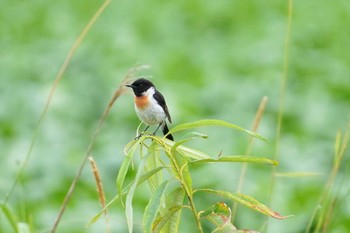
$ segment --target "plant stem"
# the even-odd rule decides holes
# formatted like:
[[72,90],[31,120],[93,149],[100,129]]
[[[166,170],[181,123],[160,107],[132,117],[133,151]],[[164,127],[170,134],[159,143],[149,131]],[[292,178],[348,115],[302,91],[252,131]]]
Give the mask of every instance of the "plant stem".
[[[284,113],[285,101],[285,95],[288,76],[289,68],[289,58],[291,34],[292,23],[293,7],[293,0],[288,0],[287,7],[288,13],[287,11],[288,17],[287,15],[286,30],[284,44],[284,51],[283,64],[281,80],[280,87],[279,100],[279,106],[277,123],[276,134],[276,138],[274,158],[275,160],[279,160],[280,156],[281,134]],[[272,173],[271,177],[268,206],[271,206],[273,199],[276,186],[276,178],[277,168],[274,166],[272,169]],[[268,232],[268,219],[266,223],[264,232]]]
[[200,221],[198,214],[198,213],[194,204],[193,197],[192,198],[192,193],[190,194],[187,193],[187,195],[191,208],[195,218],[199,233],[203,233],[203,229],[201,224]]
[[182,171],[185,165],[186,167],[187,165],[187,161],[183,166],[179,166],[179,162],[171,152],[169,151],[167,154],[169,155],[169,159],[170,159],[173,165],[175,172],[181,184],[184,189],[188,199],[193,214],[195,218],[196,224],[198,228],[198,232],[201,233],[203,233],[203,229],[201,224],[200,221],[193,199],[193,194],[192,189],[188,184],[187,186],[186,180],[183,175]]

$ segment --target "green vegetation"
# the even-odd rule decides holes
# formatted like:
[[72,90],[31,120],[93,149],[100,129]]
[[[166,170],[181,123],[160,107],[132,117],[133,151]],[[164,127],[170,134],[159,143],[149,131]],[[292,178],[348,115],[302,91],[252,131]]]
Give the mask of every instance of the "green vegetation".
[[[1,205],[0,216],[0,232],[50,232],[62,207],[62,203],[82,161],[92,155],[96,163],[109,207],[105,217],[94,218],[102,209],[91,168],[82,165],[81,175],[59,221],[57,232],[109,232],[126,232],[132,227],[135,233],[151,227],[167,229],[178,227],[179,232],[197,232],[201,223],[204,232],[250,229],[262,232],[347,232],[350,227],[349,200],[349,151],[347,147],[349,138],[350,94],[349,76],[350,70],[350,48],[347,26],[350,22],[350,4],[345,0],[333,2],[307,1],[176,1],[113,1],[87,0],[48,2],[36,0],[23,1],[13,0],[0,2],[0,67],[1,71],[0,88],[1,169],[0,182]],[[124,76],[136,64],[149,64],[151,68],[132,73],[127,78],[146,76],[152,80],[165,96],[174,124],[170,126],[176,137],[175,145],[168,144],[160,138],[146,135],[139,140],[140,144],[128,144],[135,136],[135,129],[139,122],[133,108],[132,97],[115,91]],[[240,204],[265,205],[284,216],[294,216],[281,221],[233,203],[240,200]],[[212,125],[221,126],[223,122],[232,122],[246,129],[239,133],[220,127],[197,127],[204,122],[199,119],[223,119]],[[258,110],[259,103],[265,95],[268,99],[262,112]],[[181,156],[173,156],[180,148],[187,148]],[[279,166],[264,166],[270,161],[277,161]],[[261,135],[269,142],[250,138]],[[163,206],[173,207],[167,213]],[[191,129],[188,122],[197,122]],[[92,219],[97,221],[85,228]],[[259,111],[261,119],[254,118]],[[127,143],[126,157],[123,150]]]
[[[194,198],[194,194],[198,192],[203,192],[217,195],[246,206],[264,214],[279,219],[286,218],[268,208],[251,197],[240,193],[234,194],[227,191],[223,191],[210,189],[194,189],[189,167],[207,163],[238,162],[243,162],[273,165],[278,165],[277,161],[264,158],[244,155],[228,156],[221,156],[218,158],[213,158],[204,153],[184,146],[183,144],[191,141],[196,138],[207,138],[207,136],[195,133],[177,142],[166,140],[152,136],[144,136],[137,140],[131,141],[125,149],[125,158],[119,171],[116,183],[118,192],[117,196],[109,203],[107,207],[119,200],[123,201],[125,195],[125,209],[129,232],[133,232],[133,211],[132,202],[136,187],[147,180],[150,188],[153,192],[144,212],[143,223],[143,232],[178,232],[178,227],[181,216],[181,209],[190,209],[194,217],[192,222],[196,222],[198,232],[203,232],[201,220],[206,218],[214,222],[216,227],[213,231],[220,232],[232,232],[232,230],[238,230],[230,223],[231,217],[231,210],[223,201],[217,204],[208,208],[208,210],[198,211],[195,205]],[[170,133],[206,126],[218,126],[236,129],[244,131],[257,138],[263,139],[260,135],[237,126],[220,120],[202,120],[196,122],[179,125],[173,128]],[[136,174],[132,182],[124,187],[124,181],[135,153],[139,147],[141,161]],[[165,190],[170,183],[176,181],[177,184],[167,196]],[[170,176],[167,180],[163,178],[162,170],[166,170]],[[94,223],[98,218],[105,211],[106,207],[93,220]],[[153,142],[149,145],[145,142],[149,137]],[[161,156],[161,151],[164,151],[166,160]],[[185,196],[189,203],[184,203]],[[225,221],[221,220],[224,212]],[[143,148],[146,148],[147,152],[143,152]],[[218,220],[213,219],[214,215]]]

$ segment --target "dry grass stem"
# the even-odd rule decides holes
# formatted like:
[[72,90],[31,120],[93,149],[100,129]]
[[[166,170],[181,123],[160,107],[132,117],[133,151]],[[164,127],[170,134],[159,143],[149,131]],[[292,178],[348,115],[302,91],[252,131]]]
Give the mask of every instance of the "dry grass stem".
[[104,191],[103,188],[102,182],[99,171],[93,157],[89,156],[88,158],[90,162],[92,170],[93,175],[95,179],[97,190],[99,197],[100,202],[102,209],[105,209],[104,212],[104,213],[106,220],[106,228],[108,233],[112,232],[111,231],[109,221],[108,212],[105,208],[106,204]]
[[[264,96],[261,101],[260,103],[253,122],[252,131],[255,132],[257,131],[259,125],[264,112],[268,101],[268,97],[266,96]],[[240,193],[242,189],[247,168],[247,163],[243,163],[239,180],[236,193]],[[254,139],[254,137],[250,137],[249,140],[249,142],[245,154],[248,155],[251,153],[252,144]],[[238,203],[235,202],[233,205],[232,209],[232,213],[231,218],[233,222],[238,207]]]
[[91,152],[96,138],[103,124],[103,123],[111,108],[117,99],[119,97],[125,92],[126,88],[125,89],[125,84],[129,82],[131,78],[133,78],[135,74],[135,72],[139,71],[142,69],[146,68],[146,66],[136,66],[131,69],[126,75],[114,93],[99,121],[91,140],[84,157],[83,160],[80,165],[76,175],[66,195],[60,210],[59,214],[51,231],[51,233],[55,232],[59,222],[71,197],[75,189],[77,182],[79,179],[81,175],[83,169],[86,163]]

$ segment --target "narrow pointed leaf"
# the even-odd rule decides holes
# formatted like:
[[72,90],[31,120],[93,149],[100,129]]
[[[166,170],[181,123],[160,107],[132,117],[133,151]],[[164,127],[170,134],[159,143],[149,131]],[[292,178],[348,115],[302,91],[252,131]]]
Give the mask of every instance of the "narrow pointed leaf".
[[[87,229],[89,227],[97,221],[99,220],[99,219],[105,211],[106,210],[112,205],[116,203],[120,198],[119,194],[117,194],[101,211],[92,218],[90,220],[86,226]],[[126,192],[124,189],[122,193],[123,195],[123,197],[126,193]]]
[[[172,219],[175,215],[179,215],[176,213],[182,213],[179,211],[183,208],[179,204],[168,209],[163,216],[162,216],[157,219],[156,220],[153,225],[153,233],[157,233],[161,232],[168,233],[173,233],[178,232],[178,221],[173,221]],[[166,229],[165,225],[170,224],[168,225],[172,227],[167,228]],[[177,217],[176,220],[178,219]]]
[[199,215],[201,218],[205,218],[212,222],[217,228],[212,232],[221,233],[231,233],[236,230],[237,230],[235,226],[230,222],[231,218],[231,209],[223,202],[218,202],[210,207]]
[[[158,167],[162,167],[162,165],[160,159],[160,151],[156,148],[157,144],[156,143],[152,143],[148,150],[149,150],[149,153],[152,153],[152,156],[149,156],[147,160],[147,165],[145,168],[146,171],[151,171],[157,168]],[[153,192],[163,181],[163,177],[161,172],[157,173],[150,177],[149,177],[148,181],[151,189]]]
[[164,169],[165,168],[167,167],[165,166],[160,166],[156,168],[153,168],[155,169],[149,171],[140,177],[138,184],[138,185],[147,180],[151,177],[158,173],[160,171]]
[[236,228],[230,223],[226,224],[225,224],[216,228],[212,233],[234,233],[236,232]]
[[142,159],[139,165],[134,181],[131,186],[127,194],[126,199],[126,203],[125,210],[127,221],[129,233],[132,233],[133,231],[133,209],[132,204],[133,196],[140,178],[144,169],[145,164],[149,154]]
[[[130,188],[132,184],[132,183],[128,185],[122,190],[122,195],[121,197],[118,193],[98,214],[97,214],[90,220],[86,227],[88,227],[90,226],[98,220],[105,211],[106,210],[111,206],[117,202],[119,201],[119,199],[125,196]],[[158,172],[165,168],[165,166],[163,166],[154,169],[141,176],[138,182],[137,186],[141,184],[145,181],[148,180],[149,177],[151,177]]]
[[200,216],[202,218],[211,218],[211,221],[214,221],[214,224],[220,226],[230,222],[231,216],[231,210],[227,205],[226,203],[222,202],[218,202],[210,207],[206,210],[201,213]]
[[278,163],[277,161],[261,157],[254,156],[240,155],[237,155],[233,156],[224,156],[216,159],[212,158],[211,158],[196,160],[190,163],[190,164],[195,165],[200,165],[204,163],[211,163],[230,162],[241,162],[254,163],[270,165],[278,165]]
[[192,148],[181,145],[177,147],[177,151],[184,155],[185,157],[196,160],[197,159],[211,158],[211,157],[203,152],[196,150]]
[[162,183],[162,184],[158,186],[156,191],[152,195],[148,204],[146,207],[143,218],[143,232],[146,233],[152,233],[152,226],[155,220],[159,210],[161,206],[161,201],[162,197],[164,194],[168,181],[166,181]]
[[211,193],[227,198],[231,200],[239,203],[247,207],[266,215],[277,219],[284,219],[288,217],[290,216],[283,216],[276,212],[272,210],[263,204],[259,202],[253,198],[247,195],[238,193],[234,194],[230,193],[231,192],[217,190],[207,189],[199,189],[194,191],[198,192],[199,191]]
[[117,179],[116,180],[116,184],[119,196],[121,196],[123,188],[123,184],[129,167],[131,161],[135,151],[138,145],[136,143],[127,154],[124,159],[118,173]]
[[[177,146],[176,150],[182,154],[186,157],[193,159],[198,159],[211,158],[211,157],[203,152],[187,147],[183,145],[178,145],[180,146]],[[169,150],[174,146],[175,142],[168,140],[164,140],[164,146],[165,146],[167,150]]]
[[[178,232],[178,228],[181,215],[181,210],[185,195],[185,190],[182,188],[177,188],[169,194],[166,198],[166,205],[168,209],[168,210],[164,216],[159,220],[157,224],[152,227],[157,229],[155,229],[155,233],[161,229],[162,229],[161,233],[162,232],[167,233],[176,233]],[[165,224],[164,228],[161,227]]]
[[4,204],[0,204],[1,209],[4,215],[7,219],[7,220],[10,224],[12,227],[14,232],[18,232],[17,227],[17,221],[16,217],[8,207]]
[[182,156],[181,156],[179,152],[174,152],[176,153],[170,156],[173,156],[175,163],[176,161],[176,166],[179,170],[178,174],[179,174],[180,178],[179,176],[178,178],[181,182],[187,193],[192,193],[192,180],[191,176],[189,172],[188,165],[188,161]]
[[172,155],[176,149],[181,145],[188,142],[194,140],[192,139],[201,138],[207,138],[207,135],[205,135],[197,133],[191,133],[191,136],[182,140],[178,141],[174,144],[172,145],[171,150]]
[[206,120],[201,120],[194,122],[190,123],[186,123],[178,125],[173,128],[169,131],[169,134],[174,133],[180,131],[196,128],[208,126],[214,126],[225,127],[237,130],[243,131],[254,137],[255,137],[263,141],[267,142],[267,140],[257,133],[243,128],[239,126],[232,124],[222,120],[212,119],[204,119]]

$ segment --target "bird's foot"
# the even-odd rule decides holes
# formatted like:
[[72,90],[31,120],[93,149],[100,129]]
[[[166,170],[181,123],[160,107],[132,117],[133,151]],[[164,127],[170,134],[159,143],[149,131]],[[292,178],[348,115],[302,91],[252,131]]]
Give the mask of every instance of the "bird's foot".
[[137,136],[133,139],[135,140],[138,140],[143,136],[144,132],[142,133],[141,133]]

